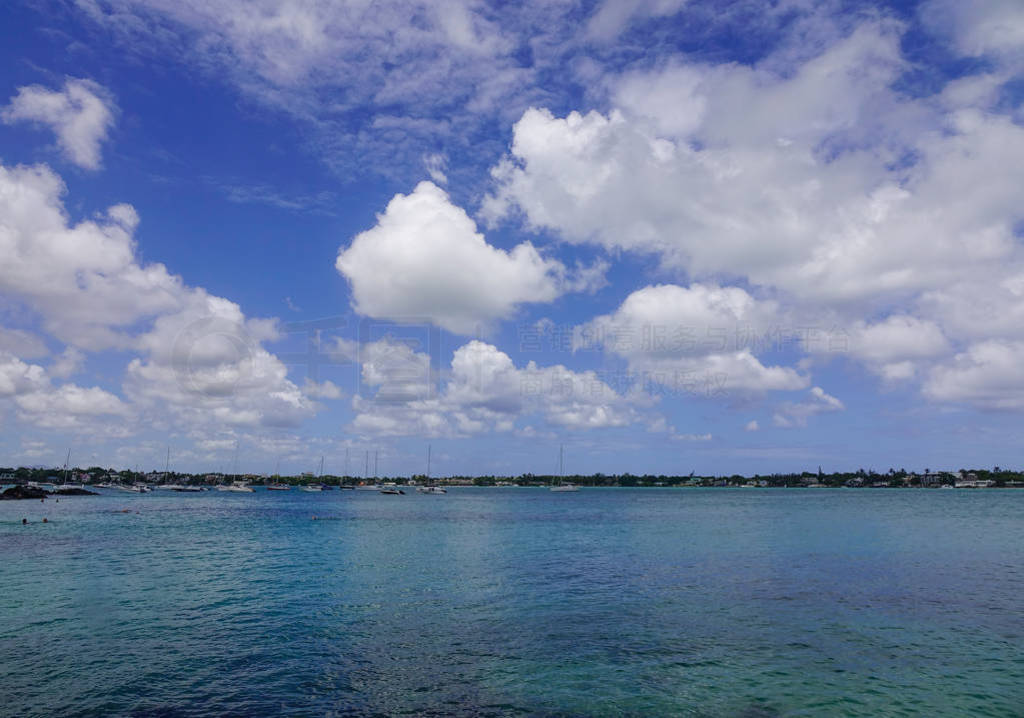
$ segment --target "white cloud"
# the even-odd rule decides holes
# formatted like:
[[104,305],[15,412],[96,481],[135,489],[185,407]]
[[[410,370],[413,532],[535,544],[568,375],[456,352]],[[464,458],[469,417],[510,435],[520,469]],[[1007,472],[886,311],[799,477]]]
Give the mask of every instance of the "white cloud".
[[857,327],[849,345],[849,352],[861,358],[881,363],[910,358],[930,358],[947,353],[950,349],[949,343],[938,326],[934,323],[906,315],[892,315],[884,320],[873,324],[862,324]]
[[[71,374],[83,360],[81,352],[115,348],[136,354],[127,367],[124,390],[136,408],[165,429],[174,420],[193,426],[225,425],[292,425],[316,412],[316,406],[287,376],[287,367],[261,344],[277,337],[274,321],[247,318],[236,303],[187,285],[159,264],[143,265],[138,262],[133,234],[139,218],[129,205],[112,206],[101,218],[71,224],[60,200],[65,188],[59,177],[46,167],[0,167],[0,215],[6,219],[0,229],[0,291],[37,312],[47,333],[70,345],[52,367],[55,376]],[[73,394],[70,389],[32,404],[38,408],[103,404],[105,398],[95,393]]]
[[560,294],[560,279],[566,271],[558,262],[543,259],[530,242],[523,243],[507,252],[489,245],[465,211],[451,203],[446,193],[431,182],[421,182],[410,195],[395,195],[374,227],[356,236],[339,254],[335,266],[351,283],[355,310],[367,316],[403,322],[429,321],[458,334],[473,334],[497,319],[509,317],[520,303],[550,301]]
[[924,395],[937,401],[966,404],[985,409],[1002,410],[1024,410],[1024,341],[989,340],[974,344],[948,362],[937,366],[932,369],[923,386]]
[[744,429],[748,432],[755,432],[759,430],[759,424],[757,420],[751,420],[745,425]]
[[131,342],[123,330],[148,317],[176,309],[183,290],[180,278],[171,276],[161,264],[140,266],[136,261],[133,234],[139,220],[133,208],[118,204],[96,219],[70,224],[61,199],[66,189],[60,178],[45,166],[7,168],[0,164],[0,215],[6,219],[0,229],[0,292],[21,299],[42,315],[44,328],[57,339],[90,350],[127,346]]
[[70,428],[87,426],[97,416],[126,417],[131,414],[131,408],[114,395],[98,387],[81,387],[74,384],[53,385],[45,370],[40,366],[26,363],[8,353],[0,352],[0,400],[11,399],[18,409],[19,419],[23,422],[46,428]]
[[612,40],[624,30],[635,16],[664,16],[673,14],[686,4],[687,0],[604,0],[587,24],[586,33],[589,38],[602,41]]
[[[486,216],[495,217],[510,203],[522,208],[531,226],[554,229],[571,242],[596,241],[607,247],[659,252],[671,263],[683,263],[694,272],[743,271],[756,280],[772,279],[782,263],[787,270],[795,262],[808,260],[833,205],[821,206],[823,199],[871,188],[852,171],[861,172],[860,160],[823,162],[814,158],[813,147],[830,133],[853,127],[873,73],[858,79],[856,67],[837,72],[814,68],[785,81],[732,65],[724,69],[673,67],[653,76],[629,75],[618,96],[640,102],[641,86],[649,82],[642,106],[631,110],[633,120],[623,112],[572,114],[561,120],[542,110],[529,110],[516,125],[511,162],[495,169],[502,190],[485,206]],[[865,64],[876,53],[893,44],[891,37],[857,37],[856,44],[865,46],[857,57]],[[734,106],[753,101],[764,109],[736,112]],[[709,146],[695,151],[686,140],[693,134]],[[677,89],[674,103],[664,97],[668,86]],[[697,77],[704,83],[699,95],[693,91]],[[745,122],[750,115],[759,117],[758,123]]]
[[100,416],[119,418],[128,417],[132,412],[131,408],[115,395],[98,387],[81,387],[74,384],[65,384],[45,391],[29,392],[16,397],[15,401],[20,410],[20,419],[36,425],[51,428],[66,428],[79,426],[87,418],[92,420]]
[[1015,0],[986,0],[976,3],[964,3],[953,0],[931,0],[922,4],[918,11],[923,21],[934,29],[951,37],[958,51],[966,56],[982,56],[992,54],[998,56],[1024,57],[1024,7]]
[[[256,0],[243,4],[228,0],[132,0],[81,0],[76,7],[131,53],[164,61],[171,56],[218,82],[228,83],[249,98],[291,115],[305,126],[311,152],[332,166],[360,172],[392,172],[420,167],[420,156],[444,144],[471,148],[482,115],[502,114],[522,94],[532,94],[537,72],[515,56],[520,36],[532,35],[534,60],[552,66],[560,53],[550,46],[549,36],[569,30],[564,18],[574,9],[567,3],[531,3],[529,7],[490,8],[472,0],[385,0],[378,2],[310,2],[306,0]],[[377,118],[390,113],[401,119],[401,128],[377,127]]]
[[28,392],[39,390],[47,385],[48,381],[43,368],[37,365],[28,364],[8,353],[0,353],[0,397],[7,397],[18,396]]
[[424,166],[432,180],[439,185],[443,185],[447,184],[448,180],[445,170],[447,166],[447,159],[442,155],[437,153],[425,154],[423,160]]
[[711,441],[713,437],[712,433],[696,434],[678,434],[674,433],[670,434],[670,438],[677,441],[698,442],[702,442]]
[[244,426],[292,426],[315,414],[316,406],[287,376],[289,370],[280,359],[263,348],[262,342],[277,337],[274,323],[246,318],[237,304],[208,294],[203,289],[192,289],[184,296],[180,311],[159,317],[150,330],[137,338],[136,345],[146,356],[130,361],[126,372],[125,392],[132,400],[151,413],[167,414],[187,426],[219,425]]
[[[864,362],[872,370],[886,380],[891,382],[907,380],[916,377],[919,365],[949,354],[952,350],[952,346],[937,323],[898,313],[876,323],[856,322],[848,333],[848,340],[843,349],[848,355]],[[817,345],[818,350],[827,351],[827,346]]]
[[778,410],[773,416],[773,422],[776,426],[786,428],[802,427],[806,426],[809,418],[822,413],[836,412],[845,410],[844,404],[838,399],[826,393],[820,387],[814,386],[809,391],[809,397],[805,401],[797,403],[788,402],[782,404]]
[[[887,381],[910,381],[924,376],[945,356],[981,341],[1024,339],[1024,249],[1018,240],[1024,214],[1016,189],[1024,184],[1024,127],[1000,98],[1020,59],[1013,41],[1022,25],[1019,3],[993,2],[980,9],[968,4],[936,3],[971,21],[953,25],[961,52],[987,55],[989,71],[954,81],[939,94],[916,98],[892,89],[910,65],[900,52],[902,24],[868,20],[805,58],[785,46],[755,66],[693,64],[676,59],[607,79],[609,107],[559,117],[540,107],[525,111],[514,127],[511,151],[491,170],[497,187],[483,202],[481,214],[492,225],[504,218],[521,219],[530,230],[550,232],[569,242],[656,256],[665,272],[698,284],[743,283],[755,295],[772,297],[784,322],[818,331],[844,330],[851,340],[847,354]],[[762,378],[748,355],[732,370],[748,377],[739,384],[756,385]],[[685,355],[684,370],[699,370],[696,351]],[[631,363],[653,358],[637,352]]]
[[11,329],[0,326],[0,352],[5,352],[23,359],[29,359],[41,357],[48,355],[49,351],[44,341],[34,333],[19,329]]
[[777,303],[769,300],[759,301],[740,288],[696,283],[688,287],[673,285],[648,286],[631,293],[614,313],[597,317],[575,331],[576,346],[600,346],[604,351],[626,358],[631,372],[680,394],[723,398],[735,393],[756,393],[766,391],[799,389],[807,386],[809,380],[792,369],[778,366],[765,367],[753,352],[773,348],[764,338],[780,325]]
[[[484,203],[483,214],[492,222],[517,206],[531,228],[553,230],[570,242],[596,243],[608,248],[658,253],[666,264],[702,276],[723,272],[744,274],[756,283],[777,285],[798,294],[864,293],[899,278],[891,274],[833,278],[817,253],[830,239],[845,240],[854,228],[869,231],[883,219],[879,216],[899,195],[886,185],[885,163],[893,159],[884,146],[871,149],[870,157],[858,149],[868,128],[900,110],[887,86],[899,71],[898,35],[888,26],[868,25],[784,78],[765,70],[734,65],[715,67],[677,65],[624,77],[615,98],[633,105],[558,118],[544,109],[531,109],[516,123],[510,157],[493,170],[500,189]],[[824,154],[827,141],[851,145],[848,152]],[[866,117],[867,108],[877,104],[880,117]]]
[[68,78],[61,90],[53,91],[38,85],[21,87],[8,105],[0,110],[0,118],[7,123],[26,121],[48,126],[55,133],[58,144],[66,157],[75,164],[86,169],[95,170],[101,166],[101,154],[100,147],[113,126],[117,108],[109,92],[98,84],[88,80]]
[[442,383],[431,370],[429,356],[391,337],[363,346],[361,355],[364,390],[352,400],[357,414],[351,429],[365,435],[404,435],[463,436],[492,431],[507,432],[518,430],[517,422],[539,416],[551,427],[572,431],[626,426],[646,419],[640,410],[652,404],[651,398],[636,391],[619,393],[594,371],[574,372],[560,365],[541,367],[532,362],[522,368],[515,367],[510,357],[492,345],[474,339],[455,351],[449,372]]
[[321,382],[317,382],[311,379],[307,378],[303,386],[303,393],[312,398],[329,399],[333,400],[340,399],[344,396],[344,392],[335,384],[328,380]]
[[85,361],[85,354],[80,350],[74,347],[67,347],[64,352],[56,358],[49,368],[49,374],[52,376],[65,379],[81,371]]

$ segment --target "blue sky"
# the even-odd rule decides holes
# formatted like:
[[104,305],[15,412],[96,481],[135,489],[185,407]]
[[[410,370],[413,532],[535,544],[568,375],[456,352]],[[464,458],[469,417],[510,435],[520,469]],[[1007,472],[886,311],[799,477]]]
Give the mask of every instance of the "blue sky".
[[552,472],[563,444],[568,471],[677,474],[1014,465],[1024,397],[1024,201],[1024,8],[1016,0],[896,2],[621,0],[617,2],[277,2],[80,0],[7,4],[0,32],[0,464],[59,464],[70,447],[73,463],[160,469],[168,452],[181,470],[302,471],[363,471],[367,451],[388,475],[422,472],[430,444],[437,474]]

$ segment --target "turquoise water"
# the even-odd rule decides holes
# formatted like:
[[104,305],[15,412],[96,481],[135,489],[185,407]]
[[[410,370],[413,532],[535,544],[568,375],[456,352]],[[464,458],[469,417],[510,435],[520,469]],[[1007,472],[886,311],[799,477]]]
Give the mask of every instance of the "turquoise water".
[[206,494],[115,494],[40,502],[0,502],[0,715],[654,715],[731,716],[1024,715],[1024,491],[665,489],[592,489],[564,495],[537,489],[466,489],[439,496],[385,496],[368,492]]

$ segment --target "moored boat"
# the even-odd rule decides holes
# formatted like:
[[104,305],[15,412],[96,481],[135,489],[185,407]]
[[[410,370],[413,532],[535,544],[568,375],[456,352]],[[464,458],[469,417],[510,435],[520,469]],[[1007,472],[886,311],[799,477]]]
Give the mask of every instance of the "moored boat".
[[549,490],[552,492],[576,492],[580,489],[576,485],[570,482],[563,483],[562,479],[563,475],[563,458],[564,454],[563,447],[560,445],[559,464],[559,475],[558,484],[551,485]]
[[254,492],[253,488],[243,481],[239,480],[229,485],[219,485],[216,490],[229,492],[250,493]]

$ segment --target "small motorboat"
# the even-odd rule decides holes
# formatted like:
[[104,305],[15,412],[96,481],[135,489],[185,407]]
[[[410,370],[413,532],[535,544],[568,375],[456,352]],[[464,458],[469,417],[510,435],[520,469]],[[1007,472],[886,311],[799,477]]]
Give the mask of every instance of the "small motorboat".
[[562,484],[551,486],[549,490],[552,492],[576,492],[580,489],[575,485],[571,483]]
[[216,487],[219,491],[251,493],[255,490],[253,488],[243,481],[236,481],[231,484]]

